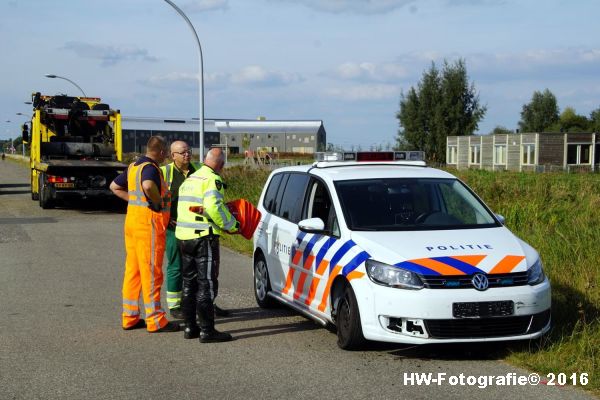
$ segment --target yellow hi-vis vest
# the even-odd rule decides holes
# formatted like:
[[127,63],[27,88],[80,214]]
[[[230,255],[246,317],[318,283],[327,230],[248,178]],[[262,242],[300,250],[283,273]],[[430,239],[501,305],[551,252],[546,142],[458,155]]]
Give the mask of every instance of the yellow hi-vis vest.
[[[170,191],[171,190],[171,186],[173,179],[173,172],[176,167],[175,168],[174,162],[172,162],[167,164],[160,167],[163,173],[164,179],[167,185],[167,189]],[[201,164],[196,163],[191,161],[191,165],[194,167],[195,171],[199,169]]]
[[[209,167],[204,165],[185,180],[179,188],[179,200],[177,210],[177,222],[175,234],[177,239],[182,240],[194,239],[212,234],[220,235],[225,231],[232,233],[237,232],[239,224],[230,212],[224,202],[224,189],[220,176]],[[203,206],[204,210],[202,215],[190,211],[190,207],[196,207]]]

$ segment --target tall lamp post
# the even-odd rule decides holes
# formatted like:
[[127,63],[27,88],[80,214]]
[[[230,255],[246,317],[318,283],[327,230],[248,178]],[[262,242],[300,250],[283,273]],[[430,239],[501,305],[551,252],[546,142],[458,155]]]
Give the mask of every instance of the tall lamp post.
[[185,21],[192,31],[197,43],[199,55],[199,128],[200,137],[199,140],[199,161],[202,162],[204,158],[204,106],[203,73],[203,58],[201,45],[196,31],[191,22],[184,12],[179,8],[170,0],[163,0],[175,9]]
[[82,89],[81,87],[71,80],[65,77],[60,76],[53,74],[45,74],[45,77],[50,78],[56,78],[65,80],[69,82],[75,86],[80,90],[84,97],[87,97],[85,93]]
[[[25,159],[25,141],[23,135],[22,136],[22,155]],[[23,113],[19,112],[17,112],[16,115],[28,117],[29,116]],[[31,123],[29,120],[24,122],[24,125],[28,123],[32,124]]]

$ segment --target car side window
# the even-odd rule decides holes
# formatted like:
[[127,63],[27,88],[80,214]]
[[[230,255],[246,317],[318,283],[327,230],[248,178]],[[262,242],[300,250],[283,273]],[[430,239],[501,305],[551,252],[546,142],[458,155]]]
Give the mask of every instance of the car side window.
[[263,205],[267,211],[274,214],[276,207],[276,198],[280,184],[282,180],[283,174],[277,174],[272,177],[270,182],[263,201]]
[[331,232],[333,236],[340,236],[339,227],[332,201],[325,184],[318,180],[314,179],[310,185],[309,197],[306,212],[306,218],[319,218],[325,223],[325,230]]
[[295,223],[299,222],[302,214],[302,207],[304,203],[305,194],[309,179],[309,175],[305,174],[291,173],[285,186],[278,214],[281,217]]
[[279,211],[282,200],[283,195],[289,178],[289,174],[285,173],[287,174],[282,174],[282,178],[278,188],[277,193],[275,197],[275,201],[272,208],[272,213],[276,215],[279,215]]

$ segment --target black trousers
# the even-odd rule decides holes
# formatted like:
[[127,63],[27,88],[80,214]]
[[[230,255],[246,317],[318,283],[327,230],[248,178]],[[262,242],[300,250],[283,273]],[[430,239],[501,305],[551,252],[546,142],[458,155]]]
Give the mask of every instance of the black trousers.
[[219,236],[210,235],[202,238],[178,241],[181,255],[181,262],[183,283],[181,307],[187,326],[196,326],[196,319],[198,319],[201,330],[208,332],[214,330],[214,301],[218,293],[218,280],[220,259],[219,248]]

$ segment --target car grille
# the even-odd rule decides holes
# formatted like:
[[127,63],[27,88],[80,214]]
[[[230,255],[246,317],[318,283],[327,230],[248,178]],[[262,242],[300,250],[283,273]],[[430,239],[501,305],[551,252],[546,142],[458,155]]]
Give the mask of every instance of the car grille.
[[502,317],[467,319],[424,320],[425,326],[431,338],[448,339],[454,338],[458,339],[514,336],[537,332],[544,328],[550,320],[550,309],[538,314],[523,316]]
[[[423,275],[421,278],[426,288],[435,289],[458,289],[473,288],[472,279],[474,275],[454,275],[450,276],[430,275]],[[522,272],[503,274],[496,274],[486,275],[489,282],[489,288],[500,287],[520,286],[528,284],[528,273],[526,272]]]

